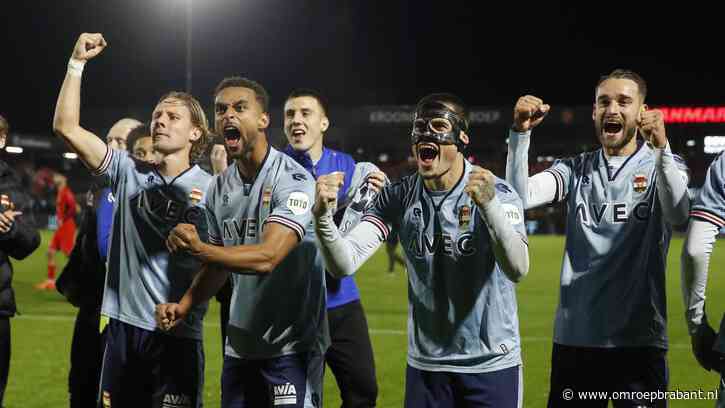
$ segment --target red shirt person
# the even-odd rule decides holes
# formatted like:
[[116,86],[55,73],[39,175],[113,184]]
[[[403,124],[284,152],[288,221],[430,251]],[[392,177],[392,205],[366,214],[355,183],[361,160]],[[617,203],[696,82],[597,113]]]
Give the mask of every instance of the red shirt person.
[[58,172],[53,175],[53,180],[58,190],[56,201],[56,215],[58,227],[53,236],[48,249],[48,260],[47,279],[35,286],[38,289],[54,290],[56,270],[55,255],[58,250],[62,251],[68,257],[74,246],[76,233],[76,227],[75,218],[77,213],[78,207],[75,197],[71,189],[67,185],[67,178]]

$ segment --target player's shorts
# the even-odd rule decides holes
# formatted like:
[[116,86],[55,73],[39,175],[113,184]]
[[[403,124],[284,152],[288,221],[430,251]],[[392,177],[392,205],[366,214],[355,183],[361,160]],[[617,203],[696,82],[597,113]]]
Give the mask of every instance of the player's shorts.
[[175,337],[161,332],[145,330],[111,318],[106,328],[106,345],[101,375],[98,408],[129,407],[176,408],[198,408],[202,406],[204,363],[203,347],[201,340]]
[[[645,395],[667,390],[669,376],[666,358],[666,350],[653,347],[634,347],[600,348],[567,346],[554,343],[552,354],[552,366],[548,407],[604,408],[608,407],[608,398],[602,398],[585,401],[578,397],[580,392],[604,392],[613,397],[616,391],[617,397],[611,399],[615,408],[632,407],[650,408],[667,406],[667,400],[634,399],[638,395]],[[626,397],[633,396],[632,400]]]
[[405,408],[456,408],[477,407],[522,408],[523,393],[522,370],[520,366],[516,366],[496,371],[480,373],[459,373],[426,371],[417,369],[408,365],[406,373]]
[[303,408],[306,394],[309,357],[308,353],[298,353],[269,359],[254,360],[233,358],[228,356],[224,357],[222,376],[222,408],[249,408],[262,407]]
[[75,240],[76,230],[76,224],[72,219],[63,223],[55,232],[50,243],[49,248],[62,251],[67,256],[69,256],[73,248]]

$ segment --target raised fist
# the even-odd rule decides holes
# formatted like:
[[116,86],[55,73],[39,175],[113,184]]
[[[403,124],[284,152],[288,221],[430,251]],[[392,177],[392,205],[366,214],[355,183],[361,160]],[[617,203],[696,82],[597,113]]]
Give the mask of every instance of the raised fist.
[[513,129],[518,132],[525,132],[530,130],[539,124],[550,110],[550,105],[544,104],[542,100],[534,96],[526,95],[519,98],[514,108],[513,123]]
[[644,139],[655,147],[660,148],[664,148],[667,144],[663,113],[659,110],[646,110],[641,113],[638,119],[638,125],[641,133]]
[[86,61],[92,59],[103,51],[107,45],[107,44],[101,33],[84,33],[79,36],[73,51],[72,58],[77,60]]
[[464,191],[473,199],[477,206],[481,207],[489,202],[495,195],[495,178],[492,172],[478,166],[473,166],[473,167],[469,175],[469,179]]

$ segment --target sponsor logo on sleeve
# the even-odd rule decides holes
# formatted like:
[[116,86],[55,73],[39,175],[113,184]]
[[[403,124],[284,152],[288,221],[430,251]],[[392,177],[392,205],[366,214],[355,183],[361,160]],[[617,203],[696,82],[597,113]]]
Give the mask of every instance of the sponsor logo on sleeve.
[[307,194],[297,191],[290,194],[287,200],[286,206],[293,214],[297,215],[301,215],[305,213],[310,210],[310,200]]

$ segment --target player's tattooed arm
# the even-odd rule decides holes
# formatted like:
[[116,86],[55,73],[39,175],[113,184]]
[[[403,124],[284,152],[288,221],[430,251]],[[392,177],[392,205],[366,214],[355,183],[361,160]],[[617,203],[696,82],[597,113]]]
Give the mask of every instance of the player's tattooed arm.
[[265,226],[262,238],[262,243],[258,244],[225,247],[208,244],[201,241],[194,225],[190,224],[179,224],[171,232],[166,242],[169,252],[186,251],[204,262],[218,264],[228,268],[233,272],[246,273],[252,272],[261,273],[270,273],[287,255],[299,242],[299,238],[296,232],[289,227],[275,222],[268,222]]
[[86,62],[100,54],[108,44],[100,33],[82,33],[78,39],[74,47],[65,78],[58,97],[53,122],[53,130],[60,137],[76,152],[89,169],[96,170],[101,166],[107,152],[107,146],[102,140],[92,133],[80,126],[80,107],[82,71]]
[[495,177],[491,172],[478,166],[474,166],[469,176],[469,180],[465,190],[471,197],[479,209],[488,229],[492,245],[497,262],[507,277],[514,282],[519,282],[528,272],[529,267],[528,246],[524,237],[516,231],[511,223],[507,220],[502,207],[495,195]]
[[226,281],[229,274],[213,265],[205,265],[202,270],[198,273],[187,291],[178,303],[166,303],[157,305],[155,313],[157,324],[162,330],[170,330],[177,326],[188,314],[192,307],[199,304],[207,301],[219,291]]

